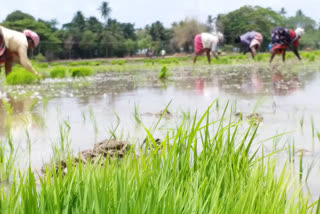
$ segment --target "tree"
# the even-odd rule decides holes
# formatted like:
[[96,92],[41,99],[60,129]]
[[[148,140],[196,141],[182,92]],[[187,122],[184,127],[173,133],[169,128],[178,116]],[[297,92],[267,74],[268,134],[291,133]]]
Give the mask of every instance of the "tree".
[[287,27],[294,29],[298,27],[304,28],[306,32],[307,31],[315,30],[317,25],[316,21],[309,17],[304,15],[302,11],[300,10],[299,9],[296,13],[296,15],[287,19]]
[[10,22],[14,22],[19,20],[28,19],[35,21],[34,17],[26,13],[21,12],[20,10],[17,10],[13,12],[6,17],[5,21]]
[[225,43],[233,44],[234,38],[238,35],[245,33],[245,32],[254,30],[261,33],[264,37],[262,47],[262,49],[267,49],[267,46],[270,41],[270,34],[273,28],[277,26],[284,26],[285,18],[278,13],[269,8],[245,6],[238,9],[227,14],[222,14],[218,15],[217,19],[218,25],[218,30],[223,29],[225,39]]
[[171,41],[173,44],[187,51],[190,51],[190,47],[192,47],[194,38],[197,34],[205,31],[207,27],[203,24],[202,24],[195,19],[185,19],[187,20],[181,22],[177,25],[173,27],[173,37]]
[[96,41],[97,39],[97,35],[91,31],[90,30],[86,30],[82,35],[79,45],[80,48],[85,50],[83,51],[89,53],[89,57],[92,58],[93,56],[93,51],[96,47],[97,45]]
[[81,31],[83,31],[85,28],[85,18],[81,11],[77,11],[75,15],[72,20],[71,25],[71,27],[79,29]]
[[284,7],[282,7],[280,11],[279,10],[279,14],[282,16],[285,16],[287,13]]
[[137,42],[138,40],[137,44],[139,49],[141,50],[150,48],[154,48],[152,46],[152,38],[150,34],[145,30],[139,30],[137,34]]
[[101,22],[99,22],[99,20],[95,17],[92,16],[90,17],[86,20],[85,27],[86,29],[91,31],[95,33],[101,33],[103,29],[103,26]]
[[102,17],[103,17],[106,21],[109,16],[111,12],[111,8],[109,6],[108,2],[105,1],[103,2],[102,3],[98,10],[100,11]]
[[21,20],[13,21],[6,21],[1,24],[5,27],[18,31],[22,32],[25,29],[29,29],[34,31],[39,35],[40,39],[40,44],[37,49],[38,50],[44,55],[46,55],[46,53],[52,52],[56,53],[62,50],[60,48],[57,44],[62,43],[59,39],[45,23],[37,21],[30,19],[19,19]]
[[146,28],[148,32],[151,36],[154,42],[155,41],[160,41],[167,40],[168,38],[167,32],[165,28],[161,22],[159,21],[154,22],[156,23],[152,23],[150,27],[148,25]]
[[131,39],[126,39],[124,44],[125,44],[126,49],[127,53],[131,56],[135,53],[136,47],[136,42]]
[[208,15],[207,20],[206,24],[207,22],[207,31],[210,32],[214,30],[214,25],[213,24],[216,18],[213,18],[212,15]]

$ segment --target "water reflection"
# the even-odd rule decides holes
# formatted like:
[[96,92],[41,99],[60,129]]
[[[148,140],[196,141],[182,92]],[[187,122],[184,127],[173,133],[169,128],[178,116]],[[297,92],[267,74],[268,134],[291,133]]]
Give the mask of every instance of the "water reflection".
[[5,136],[9,127],[13,135],[17,132],[21,132],[21,130],[32,129],[36,129],[43,126],[43,121],[39,112],[32,112],[32,108],[38,101],[38,99],[33,99],[29,97],[22,99],[14,99],[10,94],[6,94],[6,97],[1,99],[0,106],[0,136]]

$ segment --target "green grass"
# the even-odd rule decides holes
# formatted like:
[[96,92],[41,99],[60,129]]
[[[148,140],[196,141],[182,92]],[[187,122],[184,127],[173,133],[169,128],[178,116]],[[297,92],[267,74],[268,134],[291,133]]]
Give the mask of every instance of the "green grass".
[[50,72],[50,77],[53,78],[62,78],[66,77],[66,69],[67,71],[66,67],[62,66],[58,66],[53,68],[52,68]]
[[82,77],[94,75],[92,74],[94,73],[92,68],[88,67],[74,67],[76,68],[71,68],[69,72],[70,72],[70,76],[73,77]]
[[28,71],[23,68],[15,67],[13,67],[13,69],[11,73],[6,77],[6,80],[7,84],[11,85],[26,84],[31,84],[39,82],[39,78],[35,75]]
[[169,131],[158,145],[150,131],[145,128],[150,150],[139,150],[139,157],[133,150],[121,160],[108,158],[103,167],[99,164],[80,164],[76,166],[73,158],[66,159],[68,173],[64,176],[60,167],[57,171],[53,166],[46,169],[46,175],[40,178],[40,186],[36,185],[37,175],[29,169],[27,173],[14,174],[10,191],[2,190],[0,196],[0,213],[151,213],[296,213],[311,213],[317,208],[317,203],[310,204],[308,197],[302,193],[302,184],[298,184],[292,176],[291,167],[284,165],[282,169],[276,171],[277,161],[270,156],[264,156],[262,148],[253,149],[258,126],[252,125],[242,132],[239,123],[226,123],[222,120],[212,120],[211,106],[207,111],[199,117],[195,114],[190,122],[183,121],[176,129]]

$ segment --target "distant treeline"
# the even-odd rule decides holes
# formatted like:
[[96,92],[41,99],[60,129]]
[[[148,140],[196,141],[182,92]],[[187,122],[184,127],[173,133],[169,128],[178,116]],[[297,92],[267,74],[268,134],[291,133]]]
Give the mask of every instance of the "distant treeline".
[[107,2],[103,2],[97,11],[97,15],[102,16],[105,21],[101,22],[95,17],[85,17],[81,11],[77,11],[70,23],[63,24],[60,30],[57,26],[58,24],[56,20],[45,21],[40,19],[36,20],[32,15],[17,11],[10,13],[1,24],[6,27],[20,31],[26,28],[31,29],[37,32],[41,39],[40,46],[32,53],[41,60],[88,58],[107,57],[117,57],[130,56],[138,54],[145,54],[147,49],[152,49],[156,56],[163,48],[167,53],[186,52],[191,52],[193,48],[193,39],[196,34],[207,31],[209,32],[217,30],[223,32],[225,36],[225,42],[222,48],[223,51],[230,51],[237,47],[234,43],[234,37],[247,31],[255,30],[261,32],[264,37],[262,51],[267,50],[267,47],[270,42],[270,32],[274,27],[281,26],[294,29],[298,27],[304,28],[306,32],[301,40],[300,45],[300,49],[319,49],[320,45],[320,26],[316,21],[306,15],[300,10],[297,11],[295,16],[288,17],[284,8],[277,12],[269,8],[245,6],[226,14],[220,14],[215,17],[208,15],[207,23],[202,23],[194,19],[186,19],[182,21],[173,23],[170,28],[166,28],[159,20],[142,28],[136,29],[133,23],[122,23],[110,17],[111,9]]

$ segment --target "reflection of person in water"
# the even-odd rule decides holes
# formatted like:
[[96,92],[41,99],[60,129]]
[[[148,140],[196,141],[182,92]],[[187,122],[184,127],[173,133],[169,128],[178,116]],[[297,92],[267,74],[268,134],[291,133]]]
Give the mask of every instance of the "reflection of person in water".
[[247,82],[245,82],[242,86],[246,93],[248,92],[253,93],[262,92],[264,89],[264,83],[259,73],[260,72],[252,71],[249,78],[247,78]]
[[29,110],[34,100],[29,98],[16,100],[18,99],[14,99],[8,94],[7,93],[8,102],[12,108],[13,110],[13,114],[9,116],[6,110],[2,101],[0,101],[0,136],[5,135],[7,131],[6,129],[8,124],[6,123],[7,119],[10,119],[11,128],[18,131],[25,130],[25,126],[29,127],[33,127],[36,123],[36,121],[39,121],[40,117],[39,115]]
[[279,96],[284,95],[286,95],[294,92],[298,89],[300,88],[300,81],[297,75],[289,76],[291,77],[285,77],[279,70],[272,75],[273,87],[274,94]]
[[201,78],[197,78],[195,81],[195,87],[198,94],[199,95],[203,95],[204,84],[204,80]]

